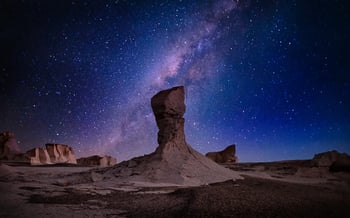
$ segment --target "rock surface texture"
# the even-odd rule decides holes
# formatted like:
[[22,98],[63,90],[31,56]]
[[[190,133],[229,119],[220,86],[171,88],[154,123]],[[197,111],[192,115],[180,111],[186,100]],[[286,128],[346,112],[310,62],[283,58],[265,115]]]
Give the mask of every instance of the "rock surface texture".
[[311,161],[311,166],[318,167],[328,167],[330,171],[349,171],[350,173],[350,157],[348,154],[344,153],[340,153],[336,151],[327,151],[329,152],[325,152],[317,154],[314,157]]
[[16,161],[23,162],[28,162],[32,165],[36,165],[57,164],[77,164],[77,161],[72,148],[67,145],[57,144],[46,144],[45,148],[41,148],[37,147],[27,151],[26,153],[17,155],[14,160]]
[[238,162],[238,158],[236,155],[236,146],[237,145],[233,144],[224,149],[224,150],[217,152],[210,152],[205,155],[208,158],[218,163],[236,163]]
[[93,155],[95,156],[86,157],[77,159],[77,163],[80,165],[87,166],[95,166],[106,167],[113,166],[117,164],[117,159],[110,156],[103,156]]
[[15,138],[13,133],[6,131],[8,132],[1,133],[0,136],[0,160],[12,160],[16,155],[20,154],[20,150],[18,145],[17,142],[16,138]]
[[165,185],[171,185],[194,186],[218,182],[235,179],[240,179],[241,177],[233,171],[223,167],[210,160],[192,148],[186,143],[184,131],[184,120],[183,116],[186,109],[184,102],[185,95],[183,86],[181,86],[162,91],[152,97],[151,104],[159,130],[158,135],[158,141],[159,145],[153,153],[142,157],[138,157],[121,163],[103,172],[105,177],[117,177],[118,181],[122,181],[140,185],[140,186]]
[[45,146],[48,154],[52,163],[62,163],[77,164],[77,161],[74,153],[72,148],[70,146],[61,144],[46,144]]
[[26,156],[29,160],[31,165],[39,165],[48,164],[52,164],[50,157],[46,149],[40,148],[33,148],[25,153],[25,158]]

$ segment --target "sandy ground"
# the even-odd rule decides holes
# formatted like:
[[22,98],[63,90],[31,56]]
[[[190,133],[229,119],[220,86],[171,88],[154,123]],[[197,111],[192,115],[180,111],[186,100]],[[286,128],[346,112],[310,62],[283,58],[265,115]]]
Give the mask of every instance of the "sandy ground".
[[350,173],[341,173],[331,174],[323,172],[315,174],[313,168],[311,174],[306,170],[300,172],[299,168],[303,167],[303,162],[279,162],[277,163],[263,163],[239,164],[226,166],[239,172],[244,178],[243,180],[229,181],[197,187],[144,187],[116,186],[106,183],[102,186],[93,182],[77,185],[63,185],[57,181],[71,176],[75,173],[83,172],[91,169],[84,167],[67,167],[63,166],[53,167],[8,166],[4,164],[0,165],[0,217],[350,217]]

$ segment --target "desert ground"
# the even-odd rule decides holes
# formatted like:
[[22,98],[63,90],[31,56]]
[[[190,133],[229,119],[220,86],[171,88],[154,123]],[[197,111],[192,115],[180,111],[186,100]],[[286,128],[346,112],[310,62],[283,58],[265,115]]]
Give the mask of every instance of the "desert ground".
[[244,179],[233,180],[194,187],[178,186],[165,186],[156,184],[152,187],[143,187],[136,185],[124,184],[116,184],[111,181],[103,183],[95,183],[92,176],[91,182],[76,184],[65,184],[60,181],[73,175],[90,171],[95,169],[89,167],[81,167],[66,165],[50,166],[41,166],[19,165],[8,163],[2,163],[0,167],[0,217],[348,217],[350,213],[350,174],[342,172],[336,173],[327,173],[305,176],[297,173],[298,169],[304,165],[306,161],[284,161],[286,162],[225,164],[225,166],[238,172]]

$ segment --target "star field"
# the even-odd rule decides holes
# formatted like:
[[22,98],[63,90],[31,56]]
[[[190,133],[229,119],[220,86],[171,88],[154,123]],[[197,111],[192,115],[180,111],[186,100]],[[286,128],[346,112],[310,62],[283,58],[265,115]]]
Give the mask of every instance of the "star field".
[[196,1],[138,1],[134,0],[100,1],[1,1],[0,6],[1,25],[0,34],[0,103],[0,132],[8,130],[14,132],[23,151],[48,143],[61,143],[71,145],[78,157],[96,154],[108,154],[122,160],[152,152],[157,146],[157,128],[150,104],[150,98],[160,90],[183,84],[186,89],[185,131],[188,144],[203,153],[222,149],[235,142],[240,161],[264,161],[311,158],[315,153],[331,150],[350,153],[350,63],[349,47],[350,31],[347,23],[350,19],[349,4],[345,1],[275,1],[242,0]]

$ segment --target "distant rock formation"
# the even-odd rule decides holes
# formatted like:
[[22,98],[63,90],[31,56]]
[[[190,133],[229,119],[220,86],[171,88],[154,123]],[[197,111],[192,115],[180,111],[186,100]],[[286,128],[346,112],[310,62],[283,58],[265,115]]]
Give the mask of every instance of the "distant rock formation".
[[24,153],[21,153],[17,141],[12,132],[5,132],[0,134],[0,160],[4,160],[20,162],[29,163],[32,165],[49,164],[63,163],[74,164],[78,164],[72,148],[67,145],[59,144],[46,144],[44,148],[34,148]]
[[32,164],[30,165],[35,165],[58,164],[64,164],[62,163],[71,164],[77,164],[77,161],[72,148],[67,145],[57,144],[46,144],[45,148],[34,148],[29,150],[25,153],[16,155],[14,159],[13,160],[17,162],[26,162]]
[[46,149],[52,163],[62,163],[77,164],[77,161],[74,153],[72,148],[67,145],[59,144],[46,144]]
[[330,171],[349,171],[350,173],[350,157],[348,154],[344,153],[340,153],[334,150],[317,154],[314,157],[311,161],[311,166],[316,167],[328,167]]
[[208,158],[218,163],[236,163],[238,162],[238,158],[236,155],[236,146],[237,145],[233,144],[224,149],[224,150],[217,152],[210,152],[205,155]]
[[184,87],[181,86],[162,91],[152,97],[151,104],[159,130],[158,135],[158,141],[159,145],[153,153],[140,157],[125,161],[111,168],[107,168],[105,171],[98,171],[103,174],[103,178],[116,182],[137,184],[141,186],[148,186],[158,184],[194,186],[223,181],[242,178],[235,172],[225,168],[210,160],[192,148],[186,143],[184,131],[184,120],[183,116],[186,108],[184,102]]
[[17,141],[12,132],[6,131],[8,132],[1,133],[0,136],[0,160],[12,160],[16,155],[20,154],[20,151]]
[[299,177],[310,178],[324,178],[329,176],[330,175],[329,168],[327,167],[307,167],[303,166],[305,167],[299,167],[296,172],[295,175]]
[[117,159],[110,156],[103,156],[93,155],[95,156],[91,156],[77,159],[77,163],[80,165],[87,166],[95,166],[106,167],[113,166],[117,164]]
[[311,178],[325,178],[330,176],[332,172],[350,172],[350,157],[348,154],[344,153],[340,153],[334,150],[317,154],[314,155],[313,159],[309,160],[307,165],[302,166],[298,168],[297,172],[294,174],[297,176]]
[[31,165],[39,165],[48,164],[52,164],[50,157],[46,149],[40,148],[33,148],[25,153],[25,158],[26,156],[29,160]]

